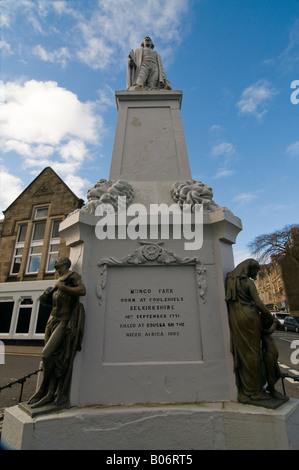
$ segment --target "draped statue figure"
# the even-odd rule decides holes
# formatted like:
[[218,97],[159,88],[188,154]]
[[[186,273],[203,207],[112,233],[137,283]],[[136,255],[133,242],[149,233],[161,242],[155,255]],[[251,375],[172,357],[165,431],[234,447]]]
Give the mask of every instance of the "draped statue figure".
[[[271,336],[276,327],[276,321],[269,310],[263,303],[260,298],[253,280],[255,279],[260,267],[259,263],[253,259],[248,259],[236,267],[232,272],[228,273],[226,280],[226,296],[231,334],[231,345],[234,361],[234,367],[238,392],[238,401],[243,403],[258,402],[274,398],[286,400],[287,398],[276,391],[275,384],[282,376],[278,364],[278,353],[275,343]],[[266,389],[262,388],[266,385]]]

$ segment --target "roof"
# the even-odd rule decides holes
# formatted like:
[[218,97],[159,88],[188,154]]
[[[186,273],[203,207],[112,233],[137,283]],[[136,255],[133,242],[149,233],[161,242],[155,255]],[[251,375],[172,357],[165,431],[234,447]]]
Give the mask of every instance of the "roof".
[[22,196],[27,190],[38,181],[45,172],[51,172],[65,187],[74,197],[78,199],[78,201],[81,200],[66,184],[59,176],[51,167],[45,167],[36,177],[19,195],[4,211],[2,211],[4,215]]

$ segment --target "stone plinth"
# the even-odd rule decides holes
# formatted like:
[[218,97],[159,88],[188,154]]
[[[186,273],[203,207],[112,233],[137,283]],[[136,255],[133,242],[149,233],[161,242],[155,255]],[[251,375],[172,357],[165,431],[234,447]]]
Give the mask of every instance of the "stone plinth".
[[248,405],[242,405],[235,403],[205,403],[184,405],[120,407],[75,407],[65,411],[32,419],[16,405],[6,410],[1,443],[12,449],[35,450],[94,450],[119,451],[133,450],[132,455],[138,456],[138,450],[165,450],[186,451],[192,456],[192,451],[201,450],[299,450],[299,442],[298,428],[299,422],[299,400],[291,400],[277,410],[268,410]]

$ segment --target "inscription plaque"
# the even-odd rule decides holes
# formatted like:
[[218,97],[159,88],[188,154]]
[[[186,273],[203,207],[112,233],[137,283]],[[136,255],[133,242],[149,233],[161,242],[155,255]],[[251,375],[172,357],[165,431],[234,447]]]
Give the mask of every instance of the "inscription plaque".
[[106,293],[104,345],[104,363],[181,362],[198,361],[202,360],[198,295],[194,265],[188,266],[167,266],[109,267],[107,272]]

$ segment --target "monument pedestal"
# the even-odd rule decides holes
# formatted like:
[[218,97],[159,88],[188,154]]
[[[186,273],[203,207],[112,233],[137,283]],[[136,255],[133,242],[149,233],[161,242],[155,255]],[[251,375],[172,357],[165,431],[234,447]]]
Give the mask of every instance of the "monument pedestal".
[[14,449],[51,450],[96,450],[117,451],[128,450],[136,451],[131,454],[138,456],[138,450],[172,450],[176,452],[185,451],[207,450],[292,450],[299,449],[298,427],[299,423],[299,401],[291,399],[277,410],[269,410],[231,402],[187,404],[159,406],[105,407],[76,407],[57,413],[42,416],[32,419],[17,406],[5,410],[2,444]]
[[62,232],[71,249],[71,260],[75,270],[80,272],[87,287],[87,295],[82,301],[85,307],[86,319],[82,350],[75,358],[71,391],[71,405],[129,405],[145,403],[158,403],[162,404],[210,401],[228,401],[236,399],[236,391],[229,337],[229,329],[224,290],[224,274],[231,269],[233,262],[231,245],[240,229],[239,220],[228,211],[220,208],[216,212],[204,215],[203,246],[199,252],[184,250],[184,241],[172,239],[159,241],[148,240],[114,239],[99,240],[95,235],[98,217],[78,211],[62,223]]

